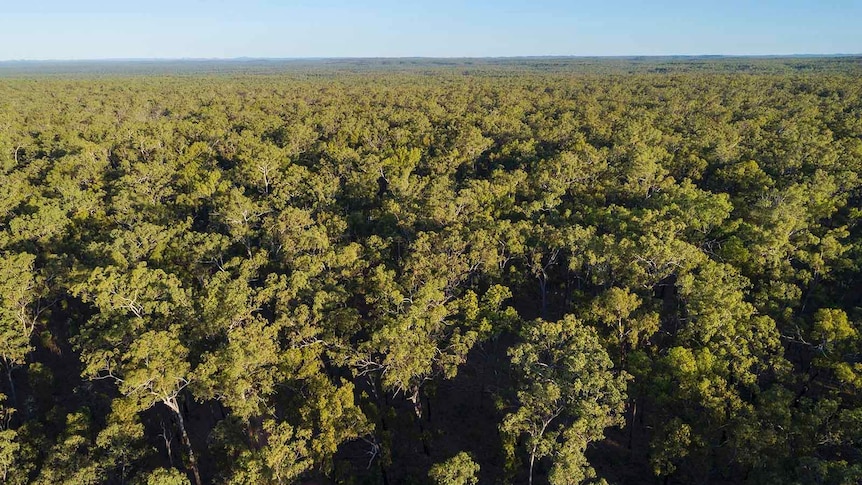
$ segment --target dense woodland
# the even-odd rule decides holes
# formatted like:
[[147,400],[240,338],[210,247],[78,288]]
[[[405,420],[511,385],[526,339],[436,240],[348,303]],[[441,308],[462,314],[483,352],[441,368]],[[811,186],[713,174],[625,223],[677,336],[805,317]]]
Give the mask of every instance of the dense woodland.
[[858,58],[821,59],[565,61],[348,63],[216,72],[42,72],[3,67],[0,95],[0,482],[12,484],[554,484],[854,484],[862,482],[862,69]]

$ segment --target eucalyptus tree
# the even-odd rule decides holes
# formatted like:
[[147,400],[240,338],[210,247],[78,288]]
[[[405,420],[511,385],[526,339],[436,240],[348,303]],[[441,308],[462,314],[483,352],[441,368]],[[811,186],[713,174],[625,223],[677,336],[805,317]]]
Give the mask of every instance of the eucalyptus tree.
[[603,347],[595,330],[570,315],[556,322],[539,320],[525,324],[521,342],[510,350],[513,369],[518,377],[513,411],[508,413],[501,424],[501,430],[513,440],[523,435],[529,462],[528,482],[532,483],[536,461],[549,456],[552,466],[549,477],[552,484],[577,483],[596,475],[584,455],[587,445],[604,437],[604,428],[622,425],[627,374],[613,369],[613,364]]

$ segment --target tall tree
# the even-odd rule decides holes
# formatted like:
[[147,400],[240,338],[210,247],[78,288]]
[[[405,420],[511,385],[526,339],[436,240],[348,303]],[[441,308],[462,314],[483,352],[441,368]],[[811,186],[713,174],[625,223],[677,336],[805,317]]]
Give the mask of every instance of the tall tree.
[[556,323],[539,320],[524,325],[523,342],[510,349],[513,369],[518,377],[517,397],[514,411],[506,415],[500,429],[514,440],[524,434],[529,463],[528,482],[532,484],[536,460],[551,456],[552,468],[549,478],[553,484],[573,483],[595,475],[583,454],[588,444],[602,438],[605,428],[622,424],[627,374],[613,370],[613,364],[601,344],[595,331],[572,316],[567,316]]

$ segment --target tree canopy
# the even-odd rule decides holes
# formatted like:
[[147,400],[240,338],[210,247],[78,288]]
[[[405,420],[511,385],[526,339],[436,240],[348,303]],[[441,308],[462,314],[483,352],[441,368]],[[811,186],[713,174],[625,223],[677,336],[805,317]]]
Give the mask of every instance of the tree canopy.
[[26,72],[0,78],[0,462],[2,483],[230,484],[733,483],[851,484],[862,481],[862,93],[857,58],[796,60],[569,60],[354,63],[218,73]]

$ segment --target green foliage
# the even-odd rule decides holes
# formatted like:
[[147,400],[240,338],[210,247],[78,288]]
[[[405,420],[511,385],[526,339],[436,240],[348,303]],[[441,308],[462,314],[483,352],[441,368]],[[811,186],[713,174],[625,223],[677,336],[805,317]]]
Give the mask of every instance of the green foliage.
[[858,327],[850,322],[846,313],[839,309],[823,309],[817,311],[814,316],[814,324],[810,335],[819,343],[818,347],[822,352],[814,360],[816,364],[824,367],[831,368],[840,383],[857,391],[862,390],[862,362],[855,362],[846,356],[857,354],[861,342]]
[[6,396],[0,393],[0,478],[4,482],[10,483],[14,482],[15,470],[20,450],[20,445],[17,432],[9,427],[15,410],[6,406]]
[[583,455],[588,444],[603,437],[605,428],[622,424],[622,417],[627,375],[612,371],[612,363],[593,329],[585,326],[571,315],[557,322],[537,321],[527,325],[524,332],[524,342],[514,347],[510,352],[514,370],[520,374],[515,411],[507,415],[501,425],[501,430],[513,438],[526,434],[526,445],[530,461],[530,482],[534,460],[552,455],[553,468],[550,477],[552,483],[578,483],[595,474]]
[[437,485],[476,485],[478,482],[476,475],[480,470],[480,466],[474,462],[470,455],[465,452],[460,452],[454,456],[440,463],[434,465],[429,472],[429,478]]
[[189,479],[182,473],[175,469],[158,468],[147,475],[146,480],[147,481],[141,482],[147,485],[189,485]]
[[862,176],[862,94],[857,57],[829,59],[405,60],[340,61],[328,64],[248,62],[241,68],[203,62],[200,69],[228,68],[230,74],[127,76],[87,75],[4,78],[0,85],[0,359],[5,374],[0,385],[0,481],[7,483],[415,483],[468,483],[493,482],[587,483],[655,481],[655,474],[670,483],[858,483],[862,458],[862,298]]
[[25,363],[28,355],[33,349],[32,337],[39,324],[43,306],[42,300],[45,296],[45,283],[43,278],[35,267],[35,256],[27,253],[0,255],[0,358],[8,371]]
[[94,484],[103,483],[105,478],[104,471],[92,457],[93,444],[90,438],[91,418],[86,410],[68,414],[65,420],[65,427],[55,443],[47,452],[47,456],[34,483],[43,484]]
[[263,422],[263,428],[268,435],[267,442],[261,450],[255,452],[249,451],[243,453],[239,458],[237,466],[238,470],[228,483],[235,484],[292,484],[300,475],[311,467],[313,463],[309,456],[308,442],[311,434],[309,430],[296,432],[288,423],[277,424],[271,420]]

